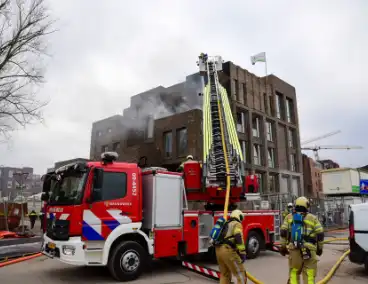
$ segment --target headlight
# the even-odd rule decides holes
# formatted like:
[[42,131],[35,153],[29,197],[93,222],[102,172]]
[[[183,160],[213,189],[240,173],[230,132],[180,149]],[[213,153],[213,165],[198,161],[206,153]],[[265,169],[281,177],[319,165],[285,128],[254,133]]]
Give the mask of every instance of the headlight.
[[70,245],[64,245],[63,244],[62,249],[63,254],[68,255],[74,255],[75,253],[75,247]]

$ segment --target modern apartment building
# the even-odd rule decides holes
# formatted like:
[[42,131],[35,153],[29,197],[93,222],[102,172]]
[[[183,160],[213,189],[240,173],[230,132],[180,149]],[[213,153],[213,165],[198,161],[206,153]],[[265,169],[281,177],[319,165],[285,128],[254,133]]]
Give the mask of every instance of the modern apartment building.
[[[223,71],[219,77],[222,84],[227,89],[243,152],[246,162],[246,168],[250,173],[254,172],[259,177],[261,190],[265,194],[290,193],[296,196],[303,193],[302,159],[300,145],[296,92],[294,87],[274,75],[259,77],[229,61],[223,64]],[[146,156],[149,165],[165,166],[171,169],[175,169],[187,154],[192,154],[197,160],[202,158],[202,113],[200,109],[201,97],[197,97],[203,85],[198,73],[187,77],[186,82],[167,88],[159,87],[133,97],[129,108],[125,110],[123,115],[115,116],[105,120],[94,123],[92,128],[91,157],[96,157],[103,151],[116,149],[120,154],[120,160],[137,161],[139,157]],[[190,88],[186,88],[188,78],[193,83]],[[116,134],[113,130],[114,123],[118,124]],[[156,97],[160,97],[160,105],[156,104]]]
[[[33,168],[29,167],[18,168],[12,167],[0,167],[0,188],[1,196],[8,197],[10,193],[12,197],[15,197],[19,189],[19,184],[20,186],[21,179],[24,186],[24,190],[30,194],[39,193],[41,190],[42,185],[41,179],[41,175],[33,174]],[[14,175],[16,173],[26,173],[29,175],[24,175],[22,179],[20,176]]]

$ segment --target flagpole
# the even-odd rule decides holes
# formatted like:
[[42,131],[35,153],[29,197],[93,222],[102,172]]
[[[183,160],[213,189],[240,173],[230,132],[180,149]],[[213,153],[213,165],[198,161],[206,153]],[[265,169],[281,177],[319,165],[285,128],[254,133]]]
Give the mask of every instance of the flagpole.
[[[268,102],[269,100],[268,99],[267,84],[267,77],[268,73],[267,66],[267,58],[265,55],[265,90],[267,101]],[[271,109],[271,106],[268,107]],[[266,105],[265,108],[266,110]]]

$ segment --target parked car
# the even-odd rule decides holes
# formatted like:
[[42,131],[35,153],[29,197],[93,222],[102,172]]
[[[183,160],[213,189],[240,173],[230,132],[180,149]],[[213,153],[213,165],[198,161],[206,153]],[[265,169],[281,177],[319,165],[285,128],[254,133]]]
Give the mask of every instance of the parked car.
[[357,264],[364,265],[368,275],[368,223],[367,219],[368,213],[368,203],[363,203],[361,204],[350,205],[349,222],[349,236],[350,252],[349,257],[350,261]]

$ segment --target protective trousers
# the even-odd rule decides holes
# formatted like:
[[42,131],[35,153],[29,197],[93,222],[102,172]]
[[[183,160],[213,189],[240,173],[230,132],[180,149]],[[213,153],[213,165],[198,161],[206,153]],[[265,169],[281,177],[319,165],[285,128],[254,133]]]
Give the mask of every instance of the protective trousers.
[[305,261],[303,258],[300,249],[294,249],[289,251],[289,284],[300,284],[300,274],[303,273],[303,284],[315,284],[315,280],[317,271],[317,257],[315,251],[311,251],[311,257]]
[[236,251],[227,245],[223,245],[216,247],[216,255],[221,275],[220,280],[220,284],[231,284],[232,275],[236,277],[237,283],[242,284],[247,284],[247,279],[245,267]]

